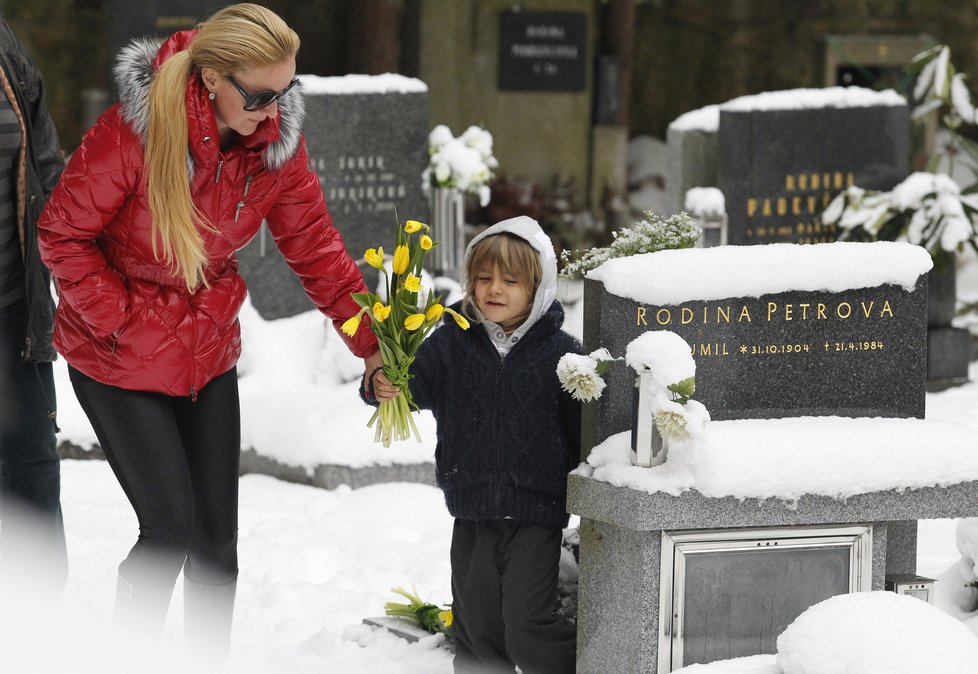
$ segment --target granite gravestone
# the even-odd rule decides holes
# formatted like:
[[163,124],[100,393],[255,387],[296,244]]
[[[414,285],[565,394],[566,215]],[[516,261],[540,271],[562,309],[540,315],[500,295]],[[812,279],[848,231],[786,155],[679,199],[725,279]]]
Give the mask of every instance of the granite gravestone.
[[894,92],[871,93],[864,99],[858,92],[837,88],[789,96],[762,95],[738,99],[720,107],[718,186],[725,196],[728,218],[728,242],[735,245],[782,242],[805,243],[831,242],[838,237],[834,227],[823,224],[820,215],[833,197],[850,185],[877,190],[889,190],[908,175],[909,119],[906,102]]
[[[708,408],[713,419],[770,418],[805,416],[890,417],[924,417],[927,323],[927,276],[922,272],[911,292],[900,286],[888,284],[837,291],[792,290],[755,296],[685,301],[674,304],[649,304],[609,292],[600,280],[585,279],[584,350],[606,347],[613,355],[623,355],[629,342],[647,330],[673,330],[690,344],[696,365],[696,397]],[[634,371],[623,365],[608,370],[604,395],[594,404],[585,407],[584,452],[610,435],[630,429]],[[692,249],[683,251],[666,251],[672,264],[680,256],[689,261],[683,265],[691,275],[712,273],[705,250]],[[759,251],[777,270],[784,246],[771,246]],[[652,277],[664,273],[656,268],[657,253],[643,256],[644,273]],[[809,252],[816,255],[834,248],[860,252],[859,244],[833,244],[818,247]],[[879,244],[875,246],[897,246],[904,253],[928,259],[925,251],[907,244]],[[736,249],[714,248],[716,256]]]
[[[429,129],[429,99],[426,85],[419,80],[389,74],[377,76],[356,75],[328,78],[303,75],[301,79],[306,105],[306,120],[303,128],[311,164],[318,175],[333,220],[352,258],[361,260],[366,249],[380,245],[392,252],[395,216],[401,220],[427,218],[428,204],[422,191],[421,174],[427,162],[427,137]],[[247,282],[252,303],[264,318],[271,319],[294,315],[313,308],[294,273],[288,269],[264,224],[255,239],[238,252],[240,267]],[[377,280],[371,274],[367,284],[374,286]]]

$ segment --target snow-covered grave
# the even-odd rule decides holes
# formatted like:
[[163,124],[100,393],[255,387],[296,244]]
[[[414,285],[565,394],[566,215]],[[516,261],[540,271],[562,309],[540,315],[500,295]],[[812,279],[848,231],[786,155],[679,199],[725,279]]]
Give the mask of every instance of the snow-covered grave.
[[684,208],[684,198],[691,187],[718,187],[726,198],[727,241],[733,245],[784,242],[810,243],[836,240],[834,226],[823,225],[819,215],[835,195],[852,183],[870,189],[890,189],[907,175],[910,133],[906,100],[892,90],[879,92],[859,87],[834,87],[767,92],[738,98],[684,114],[671,123],[667,132],[669,162],[667,183],[670,209]]
[[[422,190],[421,173],[428,162],[429,96],[427,85],[420,80],[393,74],[375,75],[350,75],[339,77],[299,76],[305,103],[304,133],[310,165],[318,176],[335,225],[353,259],[361,259],[366,249],[387,244],[397,219],[427,219],[428,201]],[[294,273],[287,267],[264,224],[255,239],[238,253],[241,271],[247,282],[253,306],[267,320],[299,314],[313,308]],[[242,208],[248,208],[249,199],[262,195],[241,194]]]
[[584,351],[602,348],[621,358],[640,336],[655,329],[673,331],[688,343],[695,361],[695,397],[713,416],[694,436],[670,443],[665,463],[649,468],[636,466],[632,431],[636,371],[621,361],[609,369],[602,397],[584,406],[584,462],[569,478],[568,510],[581,516],[578,622],[578,672],[639,671],[670,672],[687,665],[775,652],[777,636],[808,607],[831,597],[859,591],[883,590],[888,578],[915,576],[917,519],[978,516],[978,432],[957,423],[924,419],[928,253],[907,243],[783,244],[664,251],[608,261],[585,277]]

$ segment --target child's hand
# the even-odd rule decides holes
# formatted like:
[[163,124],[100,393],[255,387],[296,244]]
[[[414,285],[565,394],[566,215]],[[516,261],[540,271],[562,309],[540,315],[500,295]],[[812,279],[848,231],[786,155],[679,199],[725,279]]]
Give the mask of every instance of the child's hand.
[[373,395],[376,400],[383,402],[396,398],[400,392],[400,388],[392,384],[385,375],[382,370],[378,370],[374,375],[371,382]]

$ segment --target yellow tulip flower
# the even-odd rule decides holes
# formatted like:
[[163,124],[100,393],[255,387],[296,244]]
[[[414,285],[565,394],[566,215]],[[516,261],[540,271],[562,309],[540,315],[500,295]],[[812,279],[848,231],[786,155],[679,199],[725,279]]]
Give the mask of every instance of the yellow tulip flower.
[[381,323],[388,318],[392,310],[392,306],[385,306],[379,301],[374,303],[372,310],[372,314],[375,320],[379,323]]
[[357,331],[361,322],[362,316],[366,309],[362,309],[355,315],[344,322],[341,327],[341,331],[352,338]]
[[399,275],[404,273],[407,269],[409,262],[410,252],[407,246],[403,245],[398,245],[396,248],[393,256],[392,269],[394,273]]
[[453,622],[453,614],[451,609],[439,612],[438,617],[442,622],[446,628],[451,626]]
[[449,308],[445,308],[445,312],[446,311],[451,314],[457,325],[461,328],[465,330],[469,329],[470,325],[469,321],[465,317],[459,313]]
[[404,230],[407,234],[412,234],[419,231],[423,228],[427,228],[427,225],[418,221],[414,220],[408,220],[405,225]]
[[431,249],[433,245],[433,241],[429,235],[423,234],[420,238],[419,242],[422,249],[426,251]]
[[407,317],[404,322],[404,326],[407,330],[412,331],[419,329],[425,321],[425,314],[418,313],[412,314]]
[[442,305],[436,303],[431,306],[427,311],[425,315],[427,321],[435,321],[439,319],[442,315],[445,309]]
[[373,267],[379,269],[383,269],[384,254],[382,246],[375,249],[371,248],[365,252],[364,257],[365,261]]
[[415,293],[420,292],[420,279],[412,274],[410,274],[404,282],[404,289],[410,292]]

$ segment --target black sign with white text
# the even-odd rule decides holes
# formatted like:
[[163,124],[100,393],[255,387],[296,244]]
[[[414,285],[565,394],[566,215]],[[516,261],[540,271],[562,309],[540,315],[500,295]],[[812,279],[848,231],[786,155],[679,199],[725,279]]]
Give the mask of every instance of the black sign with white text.
[[500,33],[499,90],[530,90],[579,91],[584,89],[586,84],[587,42],[587,16],[582,12],[541,12],[509,11],[501,14]]

